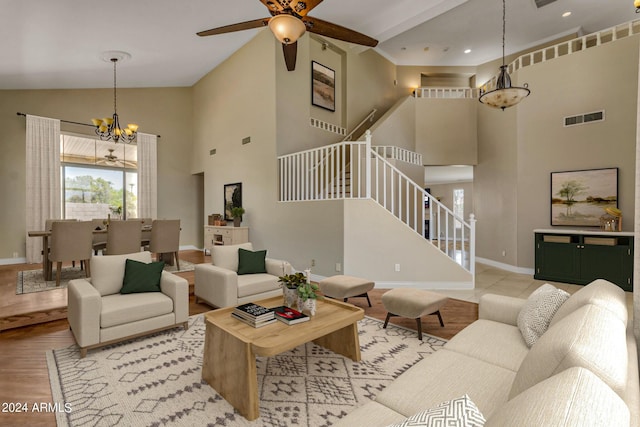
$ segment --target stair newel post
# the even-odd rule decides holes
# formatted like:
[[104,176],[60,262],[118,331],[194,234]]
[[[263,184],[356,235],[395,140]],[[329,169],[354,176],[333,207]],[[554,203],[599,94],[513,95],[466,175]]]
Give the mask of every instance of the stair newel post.
[[368,128],[365,134],[365,140],[366,146],[365,150],[366,154],[365,159],[365,197],[370,200],[371,196],[371,159],[372,155],[371,148],[371,132]]
[[476,235],[476,221],[475,216],[472,212],[469,217],[470,233],[469,240],[470,244],[469,265],[469,270],[471,274],[472,278],[472,282],[475,289],[475,253],[476,247],[475,249]]

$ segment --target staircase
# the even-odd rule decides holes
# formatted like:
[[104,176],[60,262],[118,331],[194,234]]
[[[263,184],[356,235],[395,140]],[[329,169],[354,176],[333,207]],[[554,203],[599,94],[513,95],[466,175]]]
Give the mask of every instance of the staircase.
[[[422,165],[422,160],[418,154],[395,147],[371,147],[371,132],[367,130],[364,141],[347,141],[278,157],[280,182],[279,201],[284,202],[361,199],[373,200],[406,226],[438,248],[452,260],[470,273],[473,281],[475,261],[475,220],[472,215],[468,221],[458,216],[410,179],[391,163],[388,159],[412,162]],[[430,221],[429,233],[425,233],[425,221]],[[429,202],[429,213],[425,214],[425,204]]]

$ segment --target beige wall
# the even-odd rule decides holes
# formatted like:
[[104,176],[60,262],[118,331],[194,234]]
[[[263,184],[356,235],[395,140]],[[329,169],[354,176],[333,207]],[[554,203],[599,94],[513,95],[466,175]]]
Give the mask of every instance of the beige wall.
[[416,125],[416,140],[415,151],[422,154],[424,165],[451,165],[455,164],[472,165],[477,164],[477,117],[478,101],[474,99],[442,99],[418,98],[415,103]]
[[[4,130],[0,139],[1,154],[0,159],[0,197],[3,207],[0,217],[0,259],[11,258],[15,251],[20,258],[25,256],[26,225],[25,220],[25,118],[15,115],[19,112],[85,123],[90,123],[91,116],[103,116],[113,114],[113,89],[78,89],[74,90],[0,90],[0,127]],[[191,208],[198,200],[198,180],[190,174],[191,128],[192,119],[191,92],[190,88],[151,88],[147,89],[118,89],[118,111],[123,120],[134,121],[140,125],[140,131],[162,135],[158,143],[158,218],[180,218],[182,222],[181,245],[202,245],[202,238],[196,227],[201,214]],[[62,130],[86,133],[91,133],[92,129],[88,127],[69,125],[62,123]]]
[[397,101],[395,105],[391,108],[371,126],[372,138],[372,145],[377,146],[397,146],[411,151],[415,151],[416,137],[416,98],[405,96]]
[[[418,282],[421,288],[429,289],[468,289],[472,287],[472,276],[424,238],[397,220],[392,214],[372,200],[345,200],[344,205],[344,268],[345,274],[374,278],[380,287],[416,286]],[[395,265],[399,263],[400,271],[396,271]]]
[[[520,267],[532,268],[534,264],[533,229],[538,228],[550,228],[550,172],[610,167],[619,167],[619,205],[625,218],[631,218],[635,209],[634,196],[635,156],[636,96],[638,85],[638,35],[523,69],[512,75],[514,83],[528,81],[532,94],[516,107],[503,111],[484,108],[479,109],[479,161],[474,173],[475,206],[478,220],[478,256]],[[563,127],[563,117],[593,111],[605,109],[606,121],[567,128]],[[626,221],[623,226],[626,231],[634,230],[632,221]]]

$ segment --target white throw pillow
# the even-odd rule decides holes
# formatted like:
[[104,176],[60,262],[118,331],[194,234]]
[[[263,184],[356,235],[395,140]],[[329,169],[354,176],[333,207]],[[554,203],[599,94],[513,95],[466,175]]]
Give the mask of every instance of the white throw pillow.
[[518,315],[517,321],[517,325],[528,347],[532,347],[535,343],[548,329],[552,318],[560,307],[570,296],[566,291],[556,288],[550,284],[544,284],[530,295]]
[[483,427],[486,421],[483,415],[467,394],[461,397],[441,403],[436,407],[417,413],[408,418],[403,423],[395,424],[387,427],[414,427],[418,426],[425,427],[436,427],[440,426],[455,427]]

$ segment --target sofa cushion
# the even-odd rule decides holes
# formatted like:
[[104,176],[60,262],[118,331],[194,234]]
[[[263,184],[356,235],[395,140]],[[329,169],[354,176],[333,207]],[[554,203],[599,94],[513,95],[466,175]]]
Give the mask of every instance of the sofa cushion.
[[237,272],[239,275],[250,274],[267,273],[266,268],[265,261],[267,250],[255,251],[251,251],[240,248],[238,250],[238,268]]
[[465,394],[469,395],[485,417],[489,417],[495,410],[507,401],[510,386],[515,376],[513,371],[443,348],[430,355],[410,368],[401,375],[376,397],[377,402],[407,417],[427,408],[431,408],[444,401],[453,399]]
[[517,327],[494,321],[481,319],[472,323],[457,334],[445,345],[446,349],[467,355],[474,358],[511,370],[515,373],[529,351]]
[[583,287],[573,294],[558,310],[554,316],[550,324],[552,326],[577,309],[587,304],[594,304],[610,311],[617,316],[627,325],[628,319],[625,292],[619,287],[612,283],[602,279],[598,279]]
[[116,326],[171,313],[173,312],[173,302],[171,298],[160,292],[155,293],[115,294],[110,295],[102,298],[102,307],[100,319],[100,327],[105,328]]
[[115,255],[93,256],[91,259],[91,283],[97,289],[101,296],[105,296],[118,293],[122,287],[124,278],[126,259],[131,259],[142,262],[147,263],[152,261],[150,252],[138,252],[130,254]]
[[237,283],[238,285],[238,298],[244,297],[270,291],[279,289],[278,277],[263,273],[259,274],[239,275]]
[[548,328],[551,320],[559,308],[570,296],[568,292],[556,288],[550,284],[544,284],[530,295],[526,302],[520,311],[517,318],[517,325],[527,346],[531,347],[537,340]]
[[235,245],[217,245],[212,248],[211,252],[212,264],[216,266],[237,272],[239,259],[238,250],[240,248],[251,251],[254,249],[251,242]]
[[574,367],[566,370],[539,383],[515,397],[493,413],[487,420],[485,427],[511,426],[528,427],[553,426],[569,426],[592,427],[607,426],[630,426],[629,410],[624,401],[593,373],[584,368]]
[[571,367],[583,367],[593,372],[616,392],[622,395],[626,387],[627,375],[627,362],[626,327],[622,321],[608,310],[592,304],[588,304],[576,310],[549,328],[532,347],[520,366],[509,395],[512,398],[538,383]]
[[125,294],[147,292],[160,292],[160,281],[165,262],[158,262],[144,263],[127,258],[125,265],[125,271],[123,283],[120,293]]
[[471,400],[468,395],[444,402],[435,407],[417,413],[400,423],[394,424],[388,427],[438,427],[442,426],[453,427],[482,427],[486,420],[475,404]]

